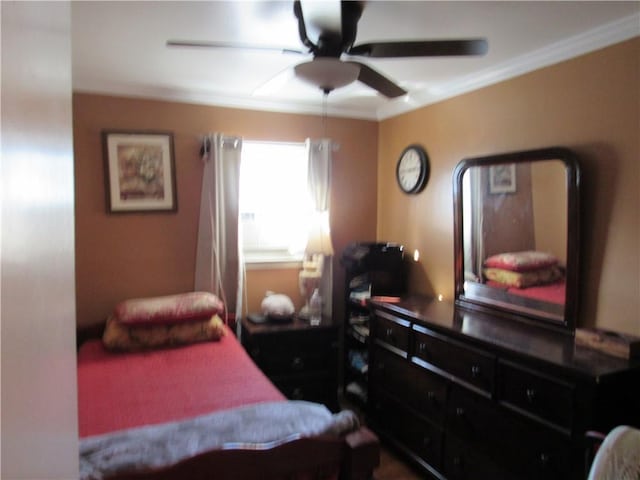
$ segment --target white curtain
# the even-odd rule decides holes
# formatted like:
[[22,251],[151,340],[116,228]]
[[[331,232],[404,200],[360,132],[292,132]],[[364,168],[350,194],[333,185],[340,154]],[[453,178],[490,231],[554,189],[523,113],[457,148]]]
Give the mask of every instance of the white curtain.
[[[330,234],[329,229],[330,185],[333,142],[329,139],[320,139],[316,140],[308,139],[306,141],[308,156],[308,186],[315,210],[312,220],[312,228],[318,228]],[[332,298],[333,278],[332,257],[330,256],[324,260],[320,290],[323,301],[323,313],[330,317],[332,313]]]
[[205,137],[203,153],[204,168],[202,184],[196,258],[195,279],[194,285],[196,291],[209,291],[219,296],[225,304],[227,313],[232,314],[239,321],[242,314],[244,271],[239,240],[239,207],[240,167],[242,139],[215,133]]

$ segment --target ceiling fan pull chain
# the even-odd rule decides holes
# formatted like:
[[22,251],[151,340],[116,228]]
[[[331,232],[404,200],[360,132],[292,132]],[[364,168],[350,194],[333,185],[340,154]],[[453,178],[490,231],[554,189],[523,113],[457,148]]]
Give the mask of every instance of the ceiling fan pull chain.
[[322,120],[323,138],[327,138],[327,105],[329,93],[326,89],[323,93],[323,99]]

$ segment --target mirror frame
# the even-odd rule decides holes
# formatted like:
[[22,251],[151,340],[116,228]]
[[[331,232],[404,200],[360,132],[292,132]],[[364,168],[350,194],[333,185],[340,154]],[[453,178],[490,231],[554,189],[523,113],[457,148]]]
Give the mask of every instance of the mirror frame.
[[[455,288],[455,304],[469,309],[512,314],[515,319],[534,322],[572,334],[577,323],[579,287],[578,289],[580,246],[580,218],[579,203],[580,169],[576,154],[566,147],[551,147],[540,149],[512,152],[464,159],[458,163],[453,174],[454,228]],[[513,163],[536,162],[546,160],[560,160],[565,166],[565,180],[567,199],[566,287],[563,320],[551,319],[540,310],[534,310],[515,304],[511,304],[496,297],[478,298],[465,295],[464,279],[463,196],[462,184],[464,173],[471,168]]]

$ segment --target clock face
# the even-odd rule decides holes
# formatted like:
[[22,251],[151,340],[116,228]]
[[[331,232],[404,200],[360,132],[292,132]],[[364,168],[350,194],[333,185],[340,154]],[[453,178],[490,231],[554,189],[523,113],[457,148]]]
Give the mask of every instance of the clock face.
[[422,148],[415,146],[411,146],[404,150],[400,157],[397,165],[396,174],[397,180],[400,187],[405,193],[418,193],[425,185],[427,178],[428,169],[426,153]]

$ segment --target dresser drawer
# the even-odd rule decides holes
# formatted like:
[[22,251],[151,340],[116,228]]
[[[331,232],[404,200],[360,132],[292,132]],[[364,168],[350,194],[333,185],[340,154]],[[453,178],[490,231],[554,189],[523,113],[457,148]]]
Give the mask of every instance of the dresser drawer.
[[498,400],[509,408],[514,408],[570,431],[572,427],[575,386],[569,383],[563,383],[557,380],[549,378],[544,375],[511,363],[500,362],[498,367],[501,380],[498,396]]
[[445,416],[448,392],[448,385],[445,379],[427,370],[411,364],[412,377],[408,380],[406,401],[408,405],[428,418],[438,425],[443,425]]
[[495,403],[483,396],[456,385],[453,385],[450,391],[446,412],[446,424],[447,430],[453,433],[477,450],[489,453],[493,451],[493,445],[505,434],[502,430],[503,417],[501,411]]
[[571,451],[570,438],[518,414],[503,408],[482,396],[455,386],[451,392],[449,405],[447,411],[447,431],[464,441],[469,447],[487,457],[497,459],[516,474],[517,479],[534,479],[557,480],[571,478],[571,463],[575,453]]
[[405,398],[408,392],[409,382],[411,381],[408,367],[410,366],[407,360],[387,350],[377,346],[373,346],[371,353],[369,371],[370,382],[378,389],[382,389],[400,398]]
[[480,479],[503,480],[517,480],[512,476],[496,465],[496,463],[484,455],[478,454],[476,450],[469,447],[456,439],[452,435],[447,435],[444,442],[443,463],[443,470],[448,480],[475,480]]
[[419,360],[418,365],[422,362],[432,365],[463,382],[479,389],[489,395],[493,395],[495,357],[486,353],[463,345],[448,339],[443,339],[432,332],[418,325],[414,325],[414,336],[413,355]]
[[390,434],[414,454],[436,468],[440,468],[443,432],[441,428],[415,416],[403,407],[399,402],[381,392],[376,398],[372,406],[376,425],[382,428],[385,433]]
[[374,347],[372,354],[373,361],[369,373],[372,384],[378,389],[382,389],[406,402],[408,406],[439,425],[443,424],[447,393],[447,385],[446,380],[429,371],[416,366],[399,356],[379,347]]
[[406,320],[392,316],[382,312],[377,312],[373,321],[373,338],[377,341],[406,357],[408,355],[410,326],[410,322]]

